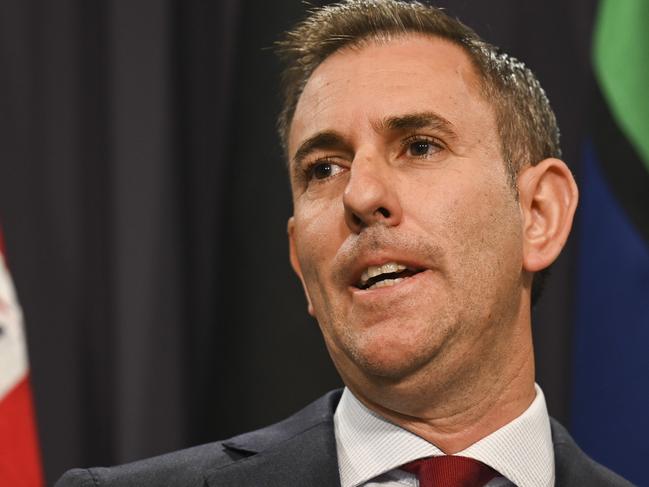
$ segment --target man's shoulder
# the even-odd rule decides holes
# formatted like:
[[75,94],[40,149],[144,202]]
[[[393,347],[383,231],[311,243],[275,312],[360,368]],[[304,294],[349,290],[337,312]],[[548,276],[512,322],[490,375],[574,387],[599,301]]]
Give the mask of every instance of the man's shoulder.
[[204,485],[204,474],[207,469],[216,468],[237,461],[241,456],[225,447],[223,442],[214,442],[146,459],[112,467],[96,467],[85,469],[78,468],[66,472],[57,483],[55,487],[117,486],[126,487],[164,485],[200,486]]
[[[338,475],[333,430],[333,412],[340,396],[340,391],[332,391],[292,416],[278,423],[225,440],[198,446],[147,459],[113,467],[99,467],[69,470],[58,482],[55,487],[80,487],[99,486],[122,487],[170,486],[241,485],[320,485],[316,476],[319,470],[325,475]],[[299,456],[301,465],[293,465]],[[283,483],[291,479],[295,482]]]
[[[55,487],[84,487],[107,486],[111,487],[184,486],[220,486],[302,486],[335,485],[339,484],[333,423],[333,413],[339,400],[341,391],[332,391],[292,416],[278,423],[222,441],[206,444],[119,466],[71,470],[61,478]],[[557,487],[588,486],[629,487],[630,483],[588,457],[578,446],[562,425],[552,419],[552,432],[556,469],[556,483]]]
[[557,487],[586,485],[594,487],[634,487],[631,483],[595,461],[582,451],[568,432],[560,423],[553,419],[551,421],[553,443],[555,456],[556,483]]

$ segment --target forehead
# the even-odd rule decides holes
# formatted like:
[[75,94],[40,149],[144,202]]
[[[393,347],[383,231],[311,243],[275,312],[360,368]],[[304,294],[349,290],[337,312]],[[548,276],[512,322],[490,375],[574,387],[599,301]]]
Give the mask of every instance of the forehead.
[[443,39],[417,34],[413,34],[385,41],[369,41],[358,46],[345,48],[333,54],[321,63],[308,80],[297,104],[289,133],[289,155],[293,154],[300,141],[320,131],[333,130],[351,135],[363,126],[372,125],[387,117],[432,110],[451,122],[455,128],[471,130],[494,128],[492,108],[481,95],[479,79],[469,57],[461,47]]

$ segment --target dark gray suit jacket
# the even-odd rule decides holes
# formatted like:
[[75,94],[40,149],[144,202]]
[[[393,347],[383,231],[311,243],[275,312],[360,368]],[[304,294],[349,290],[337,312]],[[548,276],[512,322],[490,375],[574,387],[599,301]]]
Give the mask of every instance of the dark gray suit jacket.
[[[220,442],[203,445],[145,460],[110,468],[75,469],[67,472],[54,487],[89,487],[93,486],[132,487],[170,486],[177,487],[228,487],[232,486],[297,487],[340,486],[333,423],[333,415],[342,391],[332,391],[296,414],[279,423]],[[581,451],[563,427],[553,419],[552,430],[556,467],[556,487],[577,487],[632,486],[628,482],[592,460]]]

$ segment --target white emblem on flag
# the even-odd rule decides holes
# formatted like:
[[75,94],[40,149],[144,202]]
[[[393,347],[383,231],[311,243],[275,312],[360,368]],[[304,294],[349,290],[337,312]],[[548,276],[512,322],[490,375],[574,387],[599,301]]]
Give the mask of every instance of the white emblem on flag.
[[0,401],[13,389],[25,375],[28,369],[28,365],[22,317],[22,312],[17,301],[15,291],[3,256],[0,251]]

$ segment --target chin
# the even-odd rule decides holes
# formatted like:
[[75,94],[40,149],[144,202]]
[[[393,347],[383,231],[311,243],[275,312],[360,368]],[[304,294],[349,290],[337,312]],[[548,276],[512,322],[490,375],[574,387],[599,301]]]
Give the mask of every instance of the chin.
[[347,356],[365,376],[384,379],[390,382],[398,382],[406,379],[411,376],[431,362],[436,354],[435,347],[425,346],[423,342],[415,343],[405,343],[400,340],[396,341],[388,340],[365,340],[347,348]]

